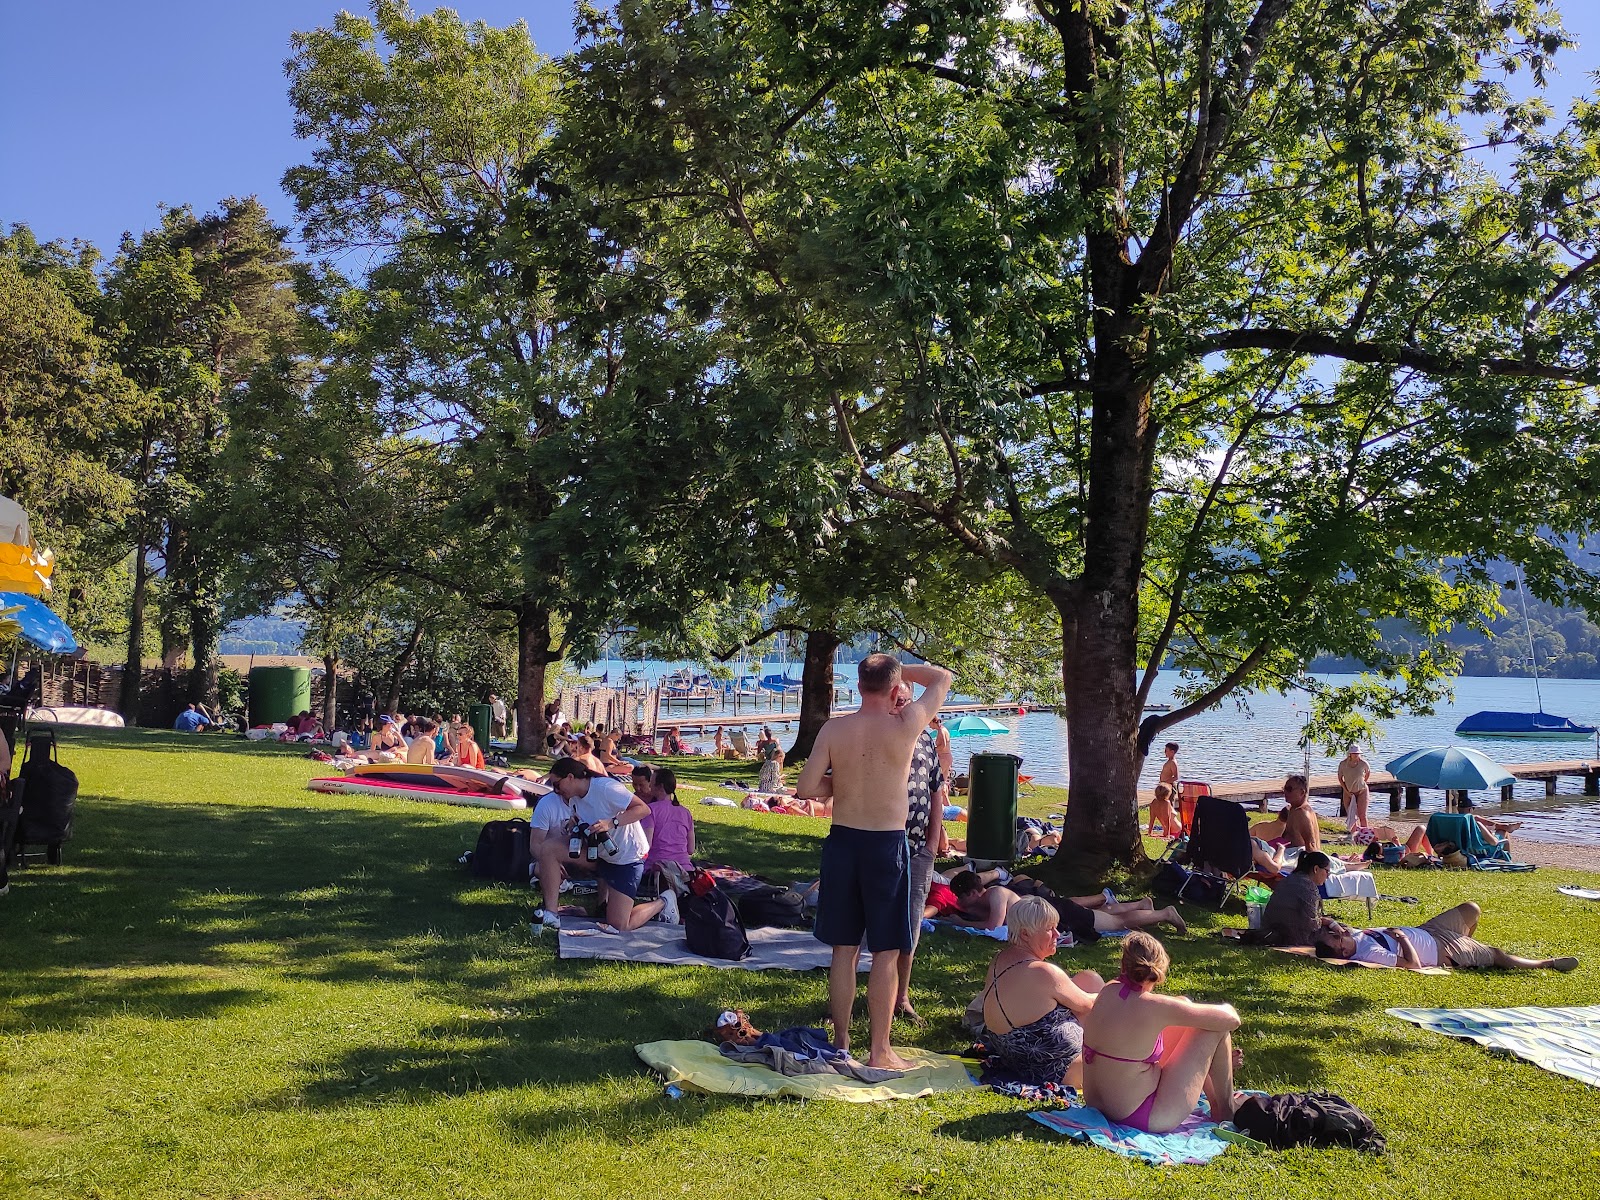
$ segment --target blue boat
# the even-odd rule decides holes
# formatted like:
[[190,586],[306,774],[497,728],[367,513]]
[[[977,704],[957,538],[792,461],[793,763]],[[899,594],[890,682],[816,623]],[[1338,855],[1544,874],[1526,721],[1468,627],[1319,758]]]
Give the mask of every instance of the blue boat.
[[1521,605],[1524,630],[1528,643],[1528,657],[1539,711],[1535,713],[1484,710],[1470,715],[1458,724],[1455,730],[1457,735],[1488,738],[1514,738],[1548,740],[1586,740],[1597,735],[1595,726],[1581,724],[1565,717],[1544,713],[1537,655],[1526,604],[1526,592],[1520,567],[1515,567],[1515,583]]
[[1456,726],[1455,733],[1464,736],[1510,738],[1586,740],[1595,736],[1596,727],[1575,722],[1569,718],[1545,713],[1507,712],[1485,710],[1469,715]]

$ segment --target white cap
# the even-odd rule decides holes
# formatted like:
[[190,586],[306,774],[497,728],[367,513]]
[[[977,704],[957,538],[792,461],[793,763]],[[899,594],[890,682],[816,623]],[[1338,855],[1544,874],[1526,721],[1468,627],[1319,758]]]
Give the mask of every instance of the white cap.
[[719,1028],[726,1026],[738,1024],[738,1017],[736,1013],[730,1010],[725,1010],[719,1016],[716,1023]]

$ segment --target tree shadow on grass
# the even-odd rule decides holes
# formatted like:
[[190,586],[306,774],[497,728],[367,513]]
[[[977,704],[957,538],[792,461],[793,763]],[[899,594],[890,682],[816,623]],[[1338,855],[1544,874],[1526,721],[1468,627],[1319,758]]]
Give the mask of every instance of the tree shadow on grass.
[[1030,1118],[1024,1108],[1010,1111],[998,1111],[949,1120],[932,1127],[931,1132],[938,1136],[966,1142],[1025,1141],[1061,1144],[1062,1138]]
[[61,752],[67,756],[75,745],[100,750],[131,750],[192,755],[198,752],[227,754],[261,758],[305,759],[312,746],[302,743],[282,743],[269,739],[252,741],[241,735],[226,733],[187,734],[175,731],[139,727],[125,728],[69,727],[56,727],[56,738]]

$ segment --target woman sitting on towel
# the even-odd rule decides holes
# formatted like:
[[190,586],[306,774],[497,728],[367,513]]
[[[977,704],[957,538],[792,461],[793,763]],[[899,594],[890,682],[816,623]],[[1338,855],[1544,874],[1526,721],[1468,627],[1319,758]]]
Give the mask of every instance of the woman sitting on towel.
[[1234,1110],[1233,1073],[1238,1065],[1230,1034],[1242,1024],[1236,1010],[1229,1004],[1200,1004],[1183,997],[1160,995],[1154,990],[1166,980],[1170,960],[1158,939],[1137,931],[1125,939],[1119,976],[1101,990],[1083,1022],[1084,1100],[1109,1120],[1151,1133],[1171,1132],[1192,1114],[1202,1090],[1208,1099],[1211,1118],[1219,1122],[1230,1120]]
[[1048,961],[1057,948],[1058,913],[1040,897],[1024,897],[1010,906],[1007,925],[1008,945],[995,957],[986,977],[983,995],[984,1044],[990,1052],[990,1070],[1010,1081],[1039,1085],[1053,1083],[1081,1087],[1083,1071],[1081,1059],[1082,1033],[1078,1018],[1089,1011],[1105,982],[1095,971],[1085,971],[1071,977]]

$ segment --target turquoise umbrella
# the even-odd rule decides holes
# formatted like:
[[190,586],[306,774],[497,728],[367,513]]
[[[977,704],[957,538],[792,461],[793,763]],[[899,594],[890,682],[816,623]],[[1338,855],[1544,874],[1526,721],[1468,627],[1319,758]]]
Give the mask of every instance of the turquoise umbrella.
[[951,736],[986,734],[1003,734],[1011,732],[1008,726],[978,714],[968,713],[946,723],[945,728]]
[[1515,783],[1515,777],[1487,756],[1473,749],[1447,746],[1415,750],[1388,762],[1386,768],[1398,781],[1416,786],[1458,791],[1491,790]]

